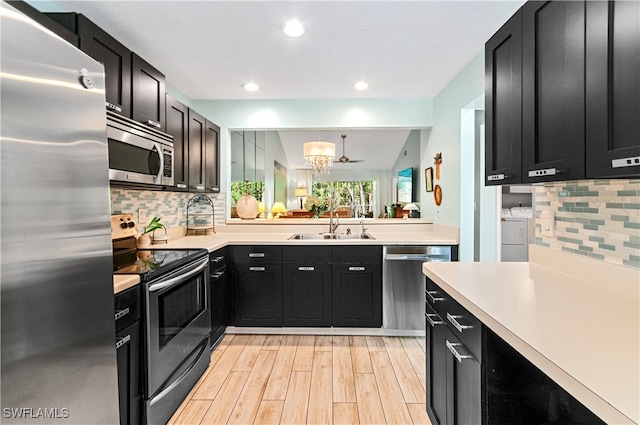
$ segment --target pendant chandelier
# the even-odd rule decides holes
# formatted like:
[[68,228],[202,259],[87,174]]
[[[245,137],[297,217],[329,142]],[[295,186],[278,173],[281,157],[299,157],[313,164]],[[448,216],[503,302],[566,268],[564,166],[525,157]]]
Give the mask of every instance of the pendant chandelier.
[[328,168],[332,166],[335,156],[335,144],[331,142],[321,141],[310,141],[303,144],[303,152],[306,164],[314,168],[314,172],[328,174]]

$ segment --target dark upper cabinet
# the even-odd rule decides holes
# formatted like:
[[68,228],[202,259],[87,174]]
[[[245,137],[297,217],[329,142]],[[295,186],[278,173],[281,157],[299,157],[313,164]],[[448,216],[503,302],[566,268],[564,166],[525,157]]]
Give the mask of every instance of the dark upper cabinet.
[[189,111],[188,107],[167,94],[166,97],[166,132],[173,137],[174,151],[173,159],[174,173],[174,183],[177,190],[187,191],[188,187],[189,157],[189,133],[188,129],[189,119],[188,115]]
[[521,9],[485,44],[485,116],[486,148],[485,152],[486,176],[485,184],[490,185],[497,185],[517,183],[521,183],[522,121],[522,56]]
[[204,117],[193,110],[189,109],[189,122],[188,126],[189,136],[189,163],[188,182],[190,191],[201,192],[205,192],[205,167],[203,151],[205,144],[205,135],[206,121]]
[[132,119],[157,129],[161,131],[165,131],[165,76],[159,71],[135,53],[132,53],[131,57],[132,71],[132,87],[131,91],[132,101]]
[[584,2],[551,1],[541,2],[529,1],[522,7],[522,68],[523,102],[522,106],[523,144],[522,158],[523,168],[523,183],[578,179],[584,179],[585,141],[584,114],[585,6]]
[[205,143],[203,149],[205,172],[204,180],[205,184],[205,190],[208,192],[220,192],[220,169],[219,171],[220,157],[219,153],[220,147],[219,135],[220,133],[220,127],[207,120],[206,119],[205,132]]
[[107,108],[124,116],[131,117],[131,51],[83,15],[77,15],[77,32],[80,38],[80,49],[105,66],[105,80]]
[[640,174],[640,3],[636,1],[586,1],[586,146],[587,151],[586,172],[587,178],[609,177],[636,177]]

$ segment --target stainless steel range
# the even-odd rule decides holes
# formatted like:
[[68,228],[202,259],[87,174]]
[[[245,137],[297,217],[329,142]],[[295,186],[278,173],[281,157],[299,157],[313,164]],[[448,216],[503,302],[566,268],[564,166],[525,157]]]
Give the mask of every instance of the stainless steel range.
[[130,214],[112,216],[112,237],[114,253],[114,274],[136,274],[140,276],[143,293],[145,363],[147,367],[145,379],[145,407],[147,424],[163,424],[167,422],[211,361],[208,347],[210,330],[209,281],[209,259],[207,250],[136,249],[136,226]]

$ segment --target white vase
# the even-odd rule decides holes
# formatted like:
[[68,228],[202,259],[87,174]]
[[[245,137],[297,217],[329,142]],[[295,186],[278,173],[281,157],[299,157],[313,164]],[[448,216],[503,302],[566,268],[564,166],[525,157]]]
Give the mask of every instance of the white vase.
[[149,235],[147,234],[143,234],[138,237],[137,242],[137,247],[140,248],[145,248],[151,246],[151,239]]
[[259,209],[259,204],[256,198],[249,194],[244,194],[237,202],[236,206],[236,210],[238,215],[241,219],[254,219],[257,217]]

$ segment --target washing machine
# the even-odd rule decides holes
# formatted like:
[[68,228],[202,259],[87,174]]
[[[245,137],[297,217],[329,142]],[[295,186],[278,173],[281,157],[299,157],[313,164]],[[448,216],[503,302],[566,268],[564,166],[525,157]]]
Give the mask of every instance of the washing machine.
[[528,261],[528,246],[530,242],[532,233],[532,208],[528,206],[523,207],[514,207],[501,210],[501,261],[506,262],[524,262]]

